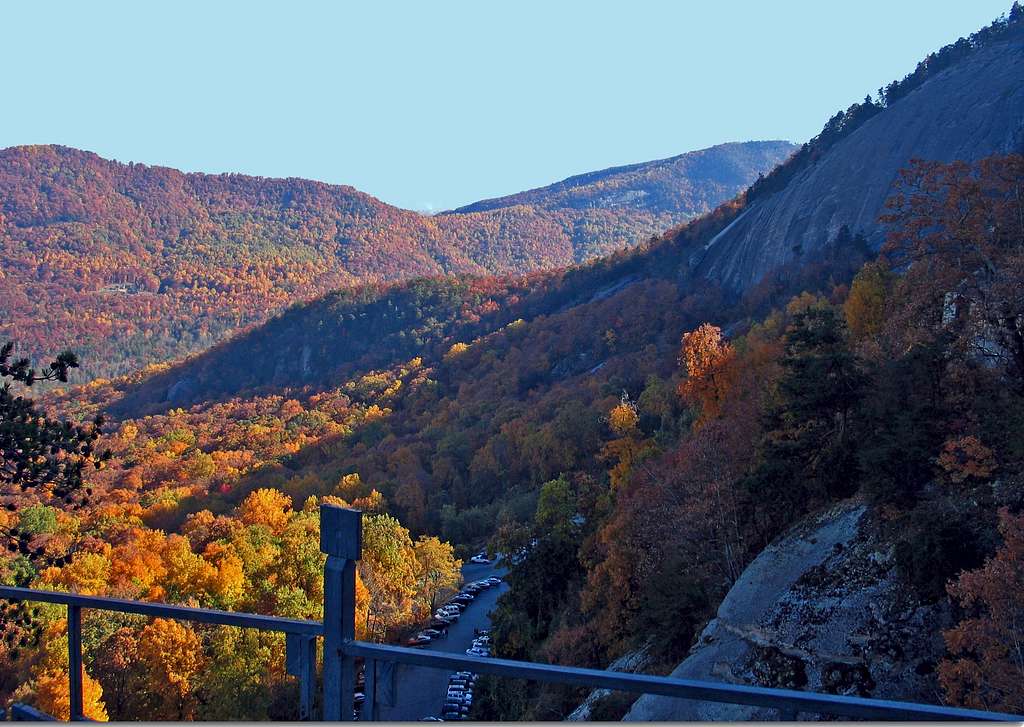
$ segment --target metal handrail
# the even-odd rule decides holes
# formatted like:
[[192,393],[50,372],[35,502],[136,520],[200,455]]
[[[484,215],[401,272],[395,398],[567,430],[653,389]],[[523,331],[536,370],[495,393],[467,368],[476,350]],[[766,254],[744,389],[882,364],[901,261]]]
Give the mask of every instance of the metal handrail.
[[320,636],[323,632],[323,624],[319,621],[286,618],[241,612],[235,612],[212,609],[98,596],[90,596],[69,592],[41,590],[20,587],[0,586],[0,598],[17,601],[45,602],[92,609],[128,613],[171,619],[255,629],[299,635]]
[[[355,640],[355,565],[361,555],[361,512],[326,504],[321,506],[321,550],[328,555],[324,570],[324,622],[68,593],[0,585],[0,598],[18,601],[49,602],[68,606],[70,708],[72,720],[82,720],[82,691],[81,608],[96,609],[286,633],[286,672],[299,678],[299,718],[312,720],[316,681],[316,637],[323,637],[323,719],[330,720],[352,719],[357,657],[364,659],[366,682],[362,719],[373,720],[376,710],[376,694],[381,681],[393,680],[398,663],[437,669],[464,670],[493,675],[671,697],[778,709],[781,717],[793,719],[801,712],[860,719],[953,721],[966,720],[1024,722],[1024,715],[1018,715],[932,705],[618,672],[435,652]],[[378,662],[389,667],[378,674]],[[395,691],[384,684],[384,693]]]
[[81,612],[83,608],[261,630],[286,634],[286,661],[289,673],[298,677],[300,684],[299,713],[303,719],[311,719],[315,689],[315,638],[323,634],[323,622],[286,618],[160,603],[9,586],[0,586],[0,597],[8,600],[53,603],[67,606],[67,620],[69,671],[69,694],[70,716],[72,721],[85,721],[83,710],[83,673],[81,627]]
[[342,645],[345,654],[376,661],[387,661],[443,670],[465,670],[505,677],[568,684],[694,700],[736,704],[776,709],[793,716],[800,712],[819,713],[848,718],[880,720],[980,721],[1017,722],[1024,721],[1024,716],[905,702],[742,685],[581,668],[420,650],[411,648],[354,641]]

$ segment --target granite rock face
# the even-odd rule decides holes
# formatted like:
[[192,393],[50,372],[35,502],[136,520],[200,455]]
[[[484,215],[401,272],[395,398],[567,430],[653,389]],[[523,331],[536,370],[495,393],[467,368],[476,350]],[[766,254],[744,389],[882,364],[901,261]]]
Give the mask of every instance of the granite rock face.
[[772,270],[793,260],[798,248],[804,253],[819,249],[834,239],[844,224],[853,232],[862,232],[876,248],[884,242],[884,226],[878,221],[899,171],[913,158],[943,161],[974,160],[997,153],[1024,152],[1024,43],[1018,38],[991,45],[932,78],[872,118],[826,152],[821,158],[795,176],[783,189],[766,198],[754,201],[728,228],[692,252],[689,263],[698,274],[734,290],[745,290]]
[[[738,579],[686,660],[671,673],[673,677],[933,703],[937,700],[933,666],[944,652],[940,629],[949,626],[949,614],[942,605],[922,606],[898,577],[891,546],[878,536],[874,514],[861,503],[847,502],[802,522],[760,554]],[[769,720],[778,718],[772,710],[646,695],[637,700],[624,719],[636,721]]]

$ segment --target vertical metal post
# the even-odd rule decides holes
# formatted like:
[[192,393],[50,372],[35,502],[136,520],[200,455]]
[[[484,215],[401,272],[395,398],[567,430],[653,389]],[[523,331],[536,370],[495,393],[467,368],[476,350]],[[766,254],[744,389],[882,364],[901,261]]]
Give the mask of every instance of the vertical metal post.
[[298,678],[299,686],[299,719],[303,721],[313,720],[313,706],[315,698],[316,676],[316,637],[289,633],[286,636],[286,669],[287,673]]
[[354,657],[344,654],[344,646],[355,639],[355,584],[356,564],[361,555],[361,512],[324,503],[320,510],[320,548],[327,556],[324,572],[324,617],[323,718],[328,721],[352,720],[354,708],[355,666]]
[[377,661],[373,659],[366,659],[364,664],[365,686],[365,699],[360,717],[362,721],[376,721],[376,681]]
[[70,721],[80,721],[84,720],[83,697],[83,676],[81,622],[81,607],[76,605],[68,605],[67,616],[67,627],[69,655],[69,679]]
[[313,711],[316,688],[316,637],[311,637],[302,640],[300,673],[299,677],[300,683],[300,720],[309,721],[314,719]]

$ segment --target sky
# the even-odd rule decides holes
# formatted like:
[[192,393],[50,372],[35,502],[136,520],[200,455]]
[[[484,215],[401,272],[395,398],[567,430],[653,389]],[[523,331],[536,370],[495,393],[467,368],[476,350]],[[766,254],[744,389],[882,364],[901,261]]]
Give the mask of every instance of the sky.
[[402,2],[254,2],[60,2],[9,0],[0,4],[0,66],[5,70],[0,116],[0,146],[55,143],[94,151],[104,157],[204,172],[304,177],[353,186],[401,207],[431,212],[539,186],[585,171],[666,157],[728,141],[768,139],[808,140],[833,113],[911,71],[926,54],[987,24],[1010,7],[1010,0],[861,0],[857,2],[697,0]]

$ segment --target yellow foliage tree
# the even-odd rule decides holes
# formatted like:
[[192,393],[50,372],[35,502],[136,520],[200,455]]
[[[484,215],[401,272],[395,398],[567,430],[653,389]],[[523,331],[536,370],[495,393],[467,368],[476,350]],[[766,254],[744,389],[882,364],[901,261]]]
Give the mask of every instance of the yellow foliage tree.
[[432,612],[437,604],[437,597],[446,590],[456,589],[461,581],[461,571],[462,561],[455,557],[453,548],[450,543],[441,541],[436,537],[420,536],[414,547],[419,600],[422,606]]
[[623,436],[634,432],[639,421],[637,410],[634,404],[624,397],[622,401],[612,409],[609,415],[609,424],[616,434]]
[[153,715],[157,719],[181,720],[194,718],[197,705],[194,687],[198,682],[196,678],[205,666],[205,657],[200,639],[190,627],[174,620],[156,619],[140,633],[138,652],[140,660],[145,664],[149,682],[149,688],[157,699],[155,703],[157,714]]
[[468,344],[461,342],[457,342],[451,346],[444,356],[444,361],[451,361],[465,353],[469,348]]
[[884,261],[874,261],[866,264],[855,276],[846,301],[843,307],[847,326],[856,341],[875,339],[881,332],[885,321],[887,301],[894,276]]
[[[62,568],[48,567],[40,575],[36,585],[46,588],[56,587],[61,590],[66,590],[86,595],[102,595],[106,593],[110,583],[111,562],[105,553],[83,552],[74,555],[71,562]],[[106,546],[105,550],[109,553],[110,547]]]
[[242,503],[239,507],[240,518],[245,525],[263,525],[269,528],[273,534],[278,535],[283,531],[289,521],[292,499],[286,495],[272,488],[263,488],[252,492]]
[[200,556],[192,551],[190,542],[186,537],[179,535],[170,535],[167,540],[163,555],[166,571],[166,576],[161,584],[168,592],[172,600],[180,601],[192,597],[204,601],[211,590],[217,574],[216,568]]
[[[38,675],[34,681],[35,703],[38,709],[63,721],[70,721],[69,673],[66,669],[50,668]],[[96,721],[108,721],[108,715],[102,699],[103,693],[101,685],[86,672],[83,672],[83,713],[86,718]]]

